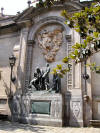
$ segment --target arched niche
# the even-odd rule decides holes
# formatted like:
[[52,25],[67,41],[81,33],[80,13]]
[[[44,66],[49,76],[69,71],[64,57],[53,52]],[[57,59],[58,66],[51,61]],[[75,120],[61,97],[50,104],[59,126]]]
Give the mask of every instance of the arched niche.
[[[56,67],[57,64],[61,64],[62,63],[62,59],[63,57],[68,55],[71,50],[71,36],[72,32],[70,28],[65,24],[64,23],[64,19],[57,17],[48,17],[44,19],[42,19],[36,24],[32,27],[29,33],[28,40],[27,52],[26,69],[26,79],[25,84],[27,88],[27,84],[29,84],[29,82],[33,77],[34,72],[36,67],[42,68],[46,66],[46,63],[49,63],[50,65],[51,71],[52,69],[52,68]],[[43,45],[47,45],[48,41],[50,41],[50,45],[56,45],[58,43],[59,46],[57,51],[56,51],[54,56],[54,60],[50,61],[48,61],[43,53],[43,51],[49,53],[49,51],[45,51],[43,47]],[[68,75],[63,78],[65,79],[62,79],[62,92],[66,92],[67,88],[67,83],[68,79],[66,78],[70,77]],[[39,34],[40,35],[42,36],[41,42],[43,43],[45,43],[40,46],[38,39]],[[50,75],[50,79],[51,83],[50,83],[52,87],[52,75]],[[54,46],[51,48],[50,48],[52,52],[52,50]],[[46,34],[47,38],[43,36],[45,36]],[[54,40],[55,38],[55,42],[54,44]],[[55,33],[56,31],[57,33],[57,34]],[[46,39],[47,41],[47,42],[45,41]],[[54,37],[53,35],[54,33]],[[51,36],[53,37],[50,37]],[[52,56],[52,53],[51,54]]]
[[43,19],[40,19],[39,22],[38,22],[34,25],[32,27],[29,32],[28,38],[29,42],[30,40],[34,40],[36,32],[42,27],[45,25],[55,23],[61,25],[65,31],[66,35],[70,35],[71,30],[65,23],[65,19],[61,17],[51,16],[49,17],[47,17]]

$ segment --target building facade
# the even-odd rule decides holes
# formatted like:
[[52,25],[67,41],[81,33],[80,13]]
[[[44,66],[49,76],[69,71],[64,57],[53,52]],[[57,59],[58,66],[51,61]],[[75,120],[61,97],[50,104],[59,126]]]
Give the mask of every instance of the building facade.
[[[11,116],[13,120],[18,121],[25,123],[48,125],[57,126],[88,126],[92,123],[99,122],[100,118],[100,100],[99,81],[100,75],[93,73],[87,67],[87,72],[90,78],[85,82],[82,76],[84,73],[84,64],[80,63],[76,65],[72,62],[72,66],[71,71],[64,76],[61,80],[61,93],[45,93],[37,91],[38,92],[29,92],[29,86],[30,82],[33,78],[36,67],[43,68],[49,63],[51,71],[57,64],[61,64],[62,58],[70,53],[72,45],[76,43],[81,41],[80,35],[73,30],[69,28],[65,23],[65,19],[61,15],[61,11],[64,9],[71,13],[81,10],[84,6],[89,6],[91,2],[85,2],[81,3],[77,0],[66,0],[63,4],[59,2],[55,5],[47,9],[43,8],[38,8],[30,7],[25,10],[21,13],[14,16],[1,16],[0,21],[0,114]],[[13,71],[12,75],[15,80],[11,80],[11,69],[9,63],[9,58],[13,53],[16,58],[16,61]],[[91,60],[96,60],[97,64],[100,64],[99,58],[99,54],[95,54],[88,62],[91,62]],[[50,83],[52,86],[52,74],[50,74]],[[34,113],[34,108],[37,110]]]

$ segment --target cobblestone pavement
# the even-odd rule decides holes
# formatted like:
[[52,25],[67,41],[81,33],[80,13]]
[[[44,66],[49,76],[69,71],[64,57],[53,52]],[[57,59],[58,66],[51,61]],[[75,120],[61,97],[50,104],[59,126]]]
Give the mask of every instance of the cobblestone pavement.
[[72,128],[70,127],[71,128],[67,127],[66,128],[64,127],[55,127],[45,126],[31,125],[21,124],[8,122],[2,121],[0,121],[0,133],[100,133],[100,128],[91,128],[93,127],[87,128]]

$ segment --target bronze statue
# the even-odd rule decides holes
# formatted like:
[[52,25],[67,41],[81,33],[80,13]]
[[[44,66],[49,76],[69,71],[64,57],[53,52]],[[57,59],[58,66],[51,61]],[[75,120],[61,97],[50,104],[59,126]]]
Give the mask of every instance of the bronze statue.
[[44,83],[45,87],[45,90],[48,90],[50,88],[49,81],[49,77],[50,69],[49,64],[46,64],[46,68],[44,72],[43,71],[42,79]]
[[29,86],[30,88],[34,88],[34,86],[36,90],[40,90],[39,81],[36,71],[34,74],[34,77],[31,81]]
[[37,67],[34,74],[34,77],[31,81],[29,87],[38,91],[45,90],[49,91],[47,92],[55,91],[55,93],[57,93],[61,92],[61,79],[57,73],[53,75],[53,87],[50,88],[49,77],[50,69],[49,64],[46,64],[46,67],[43,69],[39,69],[41,68]]
[[53,90],[57,93],[61,92],[61,79],[57,73],[56,72],[53,76],[53,86],[52,90]]
[[50,68],[48,63],[46,66],[46,68],[44,72],[41,68],[41,71],[40,68],[37,67],[35,73],[34,72],[34,77],[31,81],[29,86],[30,88],[34,88],[34,86],[36,90],[48,90],[49,88],[49,76]]

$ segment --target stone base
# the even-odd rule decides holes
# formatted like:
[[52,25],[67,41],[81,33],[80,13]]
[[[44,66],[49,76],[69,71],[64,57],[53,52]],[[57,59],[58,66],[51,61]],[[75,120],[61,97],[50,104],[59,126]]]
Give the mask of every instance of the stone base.
[[73,127],[83,127],[83,120],[79,120],[79,121],[74,122],[76,121],[70,121],[70,126]]
[[100,127],[100,120],[90,120],[90,126],[96,127]]
[[65,98],[66,100],[66,108],[67,108],[66,112],[67,120],[70,120],[67,122],[69,126],[74,127],[83,127],[83,112],[82,108],[83,110],[82,97],[79,96],[81,95],[77,95],[73,96],[70,92],[68,94],[68,91]]
[[[48,126],[61,126],[63,125],[62,118],[62,96],[61,94],[49,93],[32,93],[34,94],[23,96],[22,99],[22,105],[21,103],[22,107],[22,112],[18,119],[18,121],[20,121],[22,123],[36,124]],[[50,106],[48,110],[44,108],[48,108],[48,104],[49,102]],[[14,115],[14,119],[17,119],[17,115]],[[34,108],[32,104],[32,102],[35,106]],[[47,105],[46,107],[43,105]],[[35,108],[36,110],[33,109]],[[38,103],[40,104],[37,104]],[[47,104],[44,104],[45,103]]]
[[62,127],[62,120],[58,119],[42,118],[34,118],[30,117],[32,118],[26,117],[21,117],[19,120],[21,123],[28,124],[40,125],[47,126],[51,126]]

